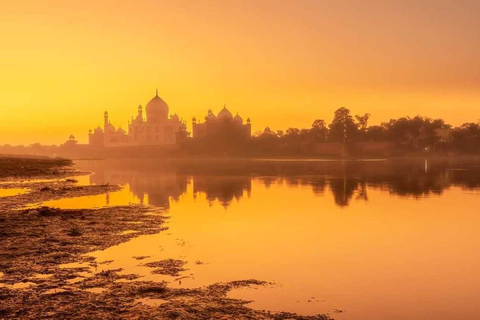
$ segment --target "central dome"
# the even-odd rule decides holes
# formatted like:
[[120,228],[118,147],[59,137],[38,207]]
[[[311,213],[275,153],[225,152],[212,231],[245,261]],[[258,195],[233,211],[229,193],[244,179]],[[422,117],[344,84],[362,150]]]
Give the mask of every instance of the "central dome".
[[151,122],[155,122],[168,119],[169,108],[165,101],[162,100],[158,95],[158,89],[155,96],[147,103],[146,108],[147,121]]
[[217,114],[218,119],[232,119],[233,117],[232,113],[224,106],[224,108]]

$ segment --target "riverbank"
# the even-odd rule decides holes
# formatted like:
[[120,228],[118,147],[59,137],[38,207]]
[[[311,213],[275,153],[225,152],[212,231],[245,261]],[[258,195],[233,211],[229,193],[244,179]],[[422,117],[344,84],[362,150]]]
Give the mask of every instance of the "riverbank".
[[[0,158],[0,189],[22,189],[26,192],[0,197],[0,309],[0,318],[31,319],[153,319],[210,319],[214,318],[233,319],[329,319],[327,315],[304,316],[290,313],[255,310],[247,307],[248,301],[226,297],[228,292],[235,288],[268,285],[264,281],[250,279],[214,284],[200,288],[186,289],[171,288],[164,282],[141,281],[137,274],[120,274],[121,268],[94,273],[91,268],[99,264],[87,253],[108,248],[142,235],[158,233],[166,229],[163,224],[166,218],[162,209],[140,205],[65,210],[41,206],[44,201],[80,196],[104,194],[121,188],[114,185],[79,185],[74,177],[83,173],[75,171],[70,160],[56,159],[18,159]],[[165,259],[146,264],[153,272],[178,277],[185,263],[180,260]],[[138,257],[140,265],[143,257]]]

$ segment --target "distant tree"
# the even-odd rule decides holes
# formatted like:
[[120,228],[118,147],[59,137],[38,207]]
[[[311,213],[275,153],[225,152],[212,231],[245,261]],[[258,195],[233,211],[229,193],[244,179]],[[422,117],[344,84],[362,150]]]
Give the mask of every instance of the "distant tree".
[[363,116],[359,115],[356,115],[355,118],[357,121],[359,131],[360,130],[364,132],[365,132],[368,126],[368,121],[370,117],[370,115],[369,113],[365,113]]
[[417,116],[412,118],[408,117],[405,117],[397,119],[392,119],[388,122],[382,124],[387,133],[388,139],[411,149],[424,149],[433,146],[438,142],[439,138],[436,132],[437,129],[449,128],[449,125],[445,124],[444,120],[440,119],[433,119],[426,117]]
[[303,128],[305,129],[301,129],[299,133],[301,140],[306,141],[307,141],[310,135],[310,131],[311,130]]
[[262,135],[263,133],[263,131],[262,130],[258,130],[254,132],[252,136],[254,137],[258,137]]
[[312,124],[312,129],[321,129],[326,128],[326,124],[325,120],[320,119],[316,119]]
[[275,135],[275,133],[268,127],[266,127],[263,132],[262,134],[265,135]]
[[386,129],[382,126],[370,126],[366,131],[366,140],[369,141],[373,141],[377,142],[380,141],[384,141],[388,139],[387,137],[387,133]]
[[343,107],[336,110],[334,116],[333,120],[329,127],[330,128],[329,135],[329,140],[339,142],[348,142],[354,140],[358,130],[357,126],[354,121],[350,114],[350,110]]
[[463,123],[460,127],[456,128],[452,131],[452,139],[450,148],[454,150],[459,153],[480,153],[480,123]]
[[312,128],[310,130],[310,134],[314,142],[325,142],[328,136],[328,129],[325,121],[320,119],[316,119],[312,124]]
[[286,131],[286,135],[289,136],[298,136],[300,134],[300,130],[297,128],[288,128]]

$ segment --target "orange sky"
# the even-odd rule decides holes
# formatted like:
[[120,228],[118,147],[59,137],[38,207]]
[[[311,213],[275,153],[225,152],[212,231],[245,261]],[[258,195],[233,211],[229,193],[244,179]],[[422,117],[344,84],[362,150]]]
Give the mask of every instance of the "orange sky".
[[218,112],[224,103],[233,112],[252,119],[253,131],[268,127],[285,130],[289,126],[308,127],[316,117],[330,121],[334,110],[342,106],[350,108],[354,114],[372,113],[371,123],[378,123],[393,117],[419,114],[443,118],[455,125],[480,119],[480,1],[414,0],[368,0],[318,1],[258,0],[94,1],[0,1],[0,107],[1,113],[0,144],[61,143],[72,133],[82,142],[86,142],[88,129],[102,123],[103,111],[108,110],[113,124],[125,128],[139,103],[145,105],[158,87],[160,96],[169,104],[170,110],[189,120],[194,116],[202,119],[209,107]]

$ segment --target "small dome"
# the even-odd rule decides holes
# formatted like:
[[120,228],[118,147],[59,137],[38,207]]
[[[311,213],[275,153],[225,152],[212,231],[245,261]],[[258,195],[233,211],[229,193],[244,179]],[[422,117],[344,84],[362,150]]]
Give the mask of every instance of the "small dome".
[[120,126],[117,130],[117,133],[121,134],[125,134],[125,132]]
[[69,140],[75,140],[75,138],[73,134],[72,133],[69,137]]
[[156,122],[162,119],[167,119],[168,117],[169,108],[165,101],[162,100],[158,95],[158,89],[155,96],[147,103],[146,108],[147,117],[147,121],[151,121]]
[[205,120],[216,120],[217,118],[211,110],[209,109],[206,118],[205,116]]
[[99,125],[94,131],[96,133],[103,133],[103,131]]
[[138,107],[138,111],[142,111],[142,108],[143,110],[141,103]]
[[242,124],[240,123],[243,123],[243,119],[240,117],[238,113],[237,113],[235,117],[233,118],[234,122]]
[[233,117],[232,113],[225,107],[219,112],[217,117],[220,119],[232,119]]
[[175,114],[170,118],[175,121],[179,121],[179,118],[177,114]]

